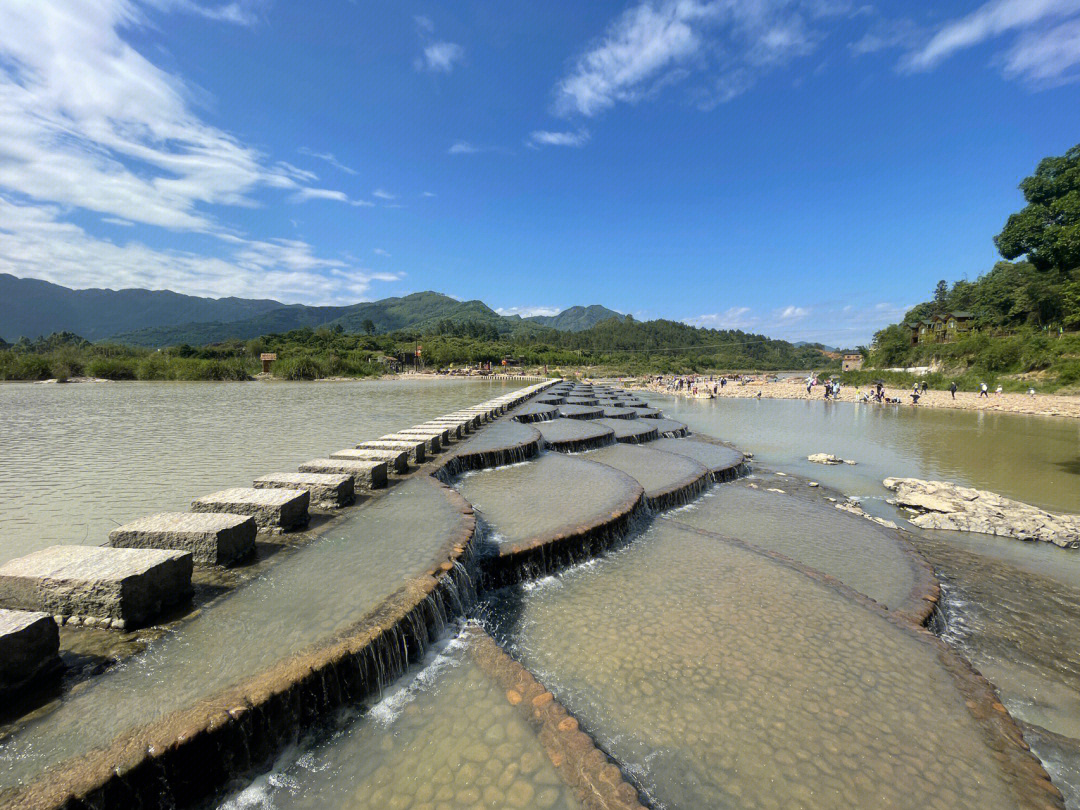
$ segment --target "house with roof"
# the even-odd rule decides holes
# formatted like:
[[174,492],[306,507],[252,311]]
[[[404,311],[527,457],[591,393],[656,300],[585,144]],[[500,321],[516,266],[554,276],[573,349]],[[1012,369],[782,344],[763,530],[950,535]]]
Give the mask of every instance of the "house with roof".
[[947,343],[952,342],[971,330],[974,326],[974,313],[956,311],[937,314],[914,323],[905,324],[911,331],[912,346],[927,343]]

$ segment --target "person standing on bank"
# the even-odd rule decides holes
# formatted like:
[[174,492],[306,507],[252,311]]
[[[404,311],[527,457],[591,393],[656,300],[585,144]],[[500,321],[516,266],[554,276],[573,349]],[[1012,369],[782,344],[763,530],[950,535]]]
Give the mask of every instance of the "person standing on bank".
[[955,399],[956,392],[958,387],[956,381],[951,381],[949,388],[951,395],[952,399],[956,400]]

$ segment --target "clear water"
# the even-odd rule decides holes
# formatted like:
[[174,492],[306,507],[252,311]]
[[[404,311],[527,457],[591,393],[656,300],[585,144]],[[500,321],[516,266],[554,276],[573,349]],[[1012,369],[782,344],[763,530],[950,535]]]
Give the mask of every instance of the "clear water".
[[390,807],[400,810],[470,810],[474,808],[545,808],[571,810],[582,807],[551,764],[534,730],[508,702],[502,690],[470,657],[468,636],[457,637],[421,671],[408,674],[386,690],[386,697],[371,709],[283,757],[272,772],[226,800],[220,810],[308,810],[383,810]]
[[657,430],[656,420],[650,419],[604,419],[593,420],[597,423],[612,430],[617,440],[629,437],[638,437],[650,434]]
[[648,446],[655,449],[687,456],[703,464],[713,472],[730,469],[742,461],[742,454],[738,451],[728,447],[684,438],[660,438]]
[[390,492],[359,507],[329,529],[325,535],[207,609],[140,653],[56,702],[0,745],[0,786],[19,784],[49,765],[108,742],[125,729],[137,727],[219,691],[359,621],[406,582],[447,558],[440,553],[459,530],[463,516],[431,479],[421,478],[404,481]]
[[670,514],[670,518],[685,524],[739,539],[766,550],[774,551],[835,577],[856,590],[892,608],[902,606],[916,583],[910,558],[899,546],[899,540],[889,536],[879,525],[829,506],[796,497],[730,484],[715,487],[695,502]]
[[934,647],[798,572],[755,554],[661,520],[634,542],[614,555],[520,591],[520,601],[508,604],[505,632],[515,652],[662,806],[668,808],[800,808],[877,807],[907,808],[1014,807],[1005,779]]
[[619,472],[576,456],[545,452],[535,460],[511,466],[468,473],[455,486],[473,506],[490,531],[491,539],[501,544],[513,544],[571,529],[584,523],[598,522],[639,490],[635,482]]
[[486,452],[518,445],[540,439],[540,434],[533,424],[526,424],[513,421],[508,417],[504,417],[493,423],[483,426],[476,435],[463,442],[454,449],[462,454]]
[[595,420],[587,420],[560,418],[546,422],[532,423],[548,442],[564,442],[570,440],[583,440],[601,437],[612,433],[611,429],[599,423]]
[[273,472],[295,471],[297,464],[518,388],[525,383],[437,379],[307,383],[270,382],[224,383],[144,382],[58,385],[0,384],[0,562],[54,544],[104,544],[109,531],[120,524],[157,511],[186,511],[195,497],[230,486],[248,486],[253,478]]
[[605,464],[625,472],[641,484],[648,498],[654,498],[683,486],[688,486],[707,477],[709,471],[705,466],[686,456],[655,450],[649,445],[616,444],[581,454],[582,458]]

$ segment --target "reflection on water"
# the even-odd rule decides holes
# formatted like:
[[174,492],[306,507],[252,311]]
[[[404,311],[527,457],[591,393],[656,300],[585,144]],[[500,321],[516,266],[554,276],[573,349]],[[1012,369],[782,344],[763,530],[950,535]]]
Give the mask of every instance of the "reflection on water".
[[404,481],[389,493],[358,508],[317,540],[160,640],[66,698],[51,711],[0,744],[0,786],[20,783],[52,763],[111,741],[120,730],[143,725],[258,672],[356,622],[405,583],[441,561],[439,553],[460,528],[461,514],[431,479]]
[[671,514],[670,518],[685,524],[739,539],[764,549],[778,552],[838,579],[858,591],[892,608],[899,608],[912,592],[915,582],[911,561],[899,546],[899,540],[889,536],[876,524],[832,507],[792,496],[766,492],[733,484],[717,487],[696,502]]
[[368,712],[284,758],[269,776],[263,777],[222,805],[222,810],[258,808],[347,810],[424,809],[465,810],[475,808],[548,808],[570,810],[581,807],[549,761],[536,734],[507,701],[501,689],[469,658],[467,636],[460,636],[420,672],[407,675],[387,689],[387,697]]
[[545,451],[535,461],[467,474],[458,481],[457,488],[489,528],[494,542],[511,544],[568,530],[586,522],[597,521],[639,491],[634,481],[621,473],[578,457]]
[[147,382],[57,385],[1,384],[0,389],[0,551],[0,562],[55,543],[103,545],[110,530],[122,523],[158,511],[187,510],[193,498],[224,487],[249,485],[253,478],[273,472],[295,470],[297,464],[521,387],[526,383],[453,380],[306,383],[217,383]]
[[[989,490],[1046,508],[1080,513],[1080,472],[1071,463],[1080,457],[1080,419],[1073,419],[897,406],[883,406],[813,401],[724,399],[694,400],[649,394],[649,401],[662,408],[666,415],[688,424],[690,428],[731,442],[742,449],[753,451],[757,461],[804,474],[853,495],[882,495],[881,480],[886,477],[913,477],[948,480]],[[805,461],[807,456],[821,451],[858,461],[858,467],[825,467]]]
[[610,557],[521,591],[520,604],[508,603],[504,628],[516,653],[661,805],[668,808],[787,807],[999,808],[1016,806],[983,736],[932,647],[810,578],[758,555],[661,520],[635,542]]

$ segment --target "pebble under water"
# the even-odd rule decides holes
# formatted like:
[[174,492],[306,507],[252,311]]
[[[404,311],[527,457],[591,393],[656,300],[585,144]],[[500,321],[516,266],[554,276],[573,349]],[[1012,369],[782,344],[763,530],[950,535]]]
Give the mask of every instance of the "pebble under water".
[[1017,807],[1006,779],[931,640],[919,637],[802,573],[733,544],[660,520],[625,548],[608,557],[523,588],[503,599],[497,633],[659,805],[668,808],[812,808],[862,807],[922,808]]

